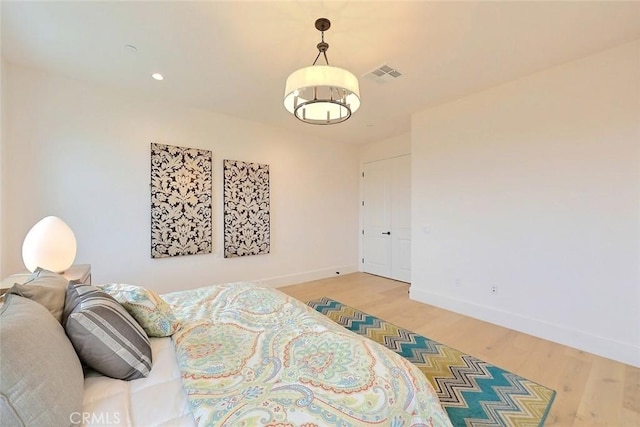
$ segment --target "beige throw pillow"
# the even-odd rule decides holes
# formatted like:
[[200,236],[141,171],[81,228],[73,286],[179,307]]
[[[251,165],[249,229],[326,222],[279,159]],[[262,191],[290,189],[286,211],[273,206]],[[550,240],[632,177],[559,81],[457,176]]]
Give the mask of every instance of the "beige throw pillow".
[[59,322],[61,322],[65,301],[65,295],[69,281],[59,274],[46,270],[38,268],[31,275],[27,281],[23,284],[16,284],[6,292],[9,294],[15,294],[32,300],[44,306],[53,316]]
[[33,426],[66,426],[73,424],[72,414],[82,412],[84,380],[82,366],[63,328],[42,305],[14,294],[5,295],[5,301],[0,311],[0,426],[16,425]]

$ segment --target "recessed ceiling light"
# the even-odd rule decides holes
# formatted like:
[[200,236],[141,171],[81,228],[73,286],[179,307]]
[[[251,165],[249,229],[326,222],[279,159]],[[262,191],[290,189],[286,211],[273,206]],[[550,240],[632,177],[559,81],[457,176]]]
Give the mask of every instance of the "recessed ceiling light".
[[154,78],[156,80],[160,81],[164,79],[163,75],[159,73],[154,73],[153,75],[152,73],[152,78]]

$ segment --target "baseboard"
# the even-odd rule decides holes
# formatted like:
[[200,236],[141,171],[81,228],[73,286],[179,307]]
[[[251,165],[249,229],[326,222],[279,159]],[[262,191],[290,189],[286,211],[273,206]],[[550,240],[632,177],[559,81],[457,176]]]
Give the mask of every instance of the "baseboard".
[[595,335],[579,330],[510,312],[439,294],[411,288],[410,293],[411,299],[501,326],[561,344],[634,366],[640,367],[640,347],[630,344]]
[[275,288],[290,285],[302,283],[310,281],[323,279],[356,272],[358,271],[358,265],[351,265],[349,266],[342,266],[334,267],[311,271],[297,273],[279,276],[258,280],[259,283],[266,286]]

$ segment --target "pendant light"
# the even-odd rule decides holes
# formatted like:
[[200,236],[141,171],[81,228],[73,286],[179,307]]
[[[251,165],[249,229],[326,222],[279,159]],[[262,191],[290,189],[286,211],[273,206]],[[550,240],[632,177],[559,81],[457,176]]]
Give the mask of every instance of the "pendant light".
[[[321,42],[317,44],[318,54],[312,65],[295,71],[288,76],[286,83],[284,101],[285,108],[297,118],[305,123],[323,125],[340,123],[348,119],[360,106],[360,98],[358,81],[354,74],[342,68],[330,66],[326,52],[330,46],[324,40],[324,32],[330,28],[331,24],[327,18],[318,18],[315,23],[315,28],[321,32]],[[315,65],[322,54],[327,65]]]

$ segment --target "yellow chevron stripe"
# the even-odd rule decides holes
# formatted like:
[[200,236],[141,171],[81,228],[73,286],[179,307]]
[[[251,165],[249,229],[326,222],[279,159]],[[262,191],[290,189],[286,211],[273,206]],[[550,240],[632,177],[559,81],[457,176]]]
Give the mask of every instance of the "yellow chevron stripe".
[[501,415],[507,420],[508,424],[515,427],[538,426],[538,423],[531,420],[539,420],[543,418],[548,405],[553,396],[553,391],[536,383],[529,381],[525,381],[525,386],[531,395],[527,396],[515,395],[511,397],[518,405],[521,412],[503,412]]

